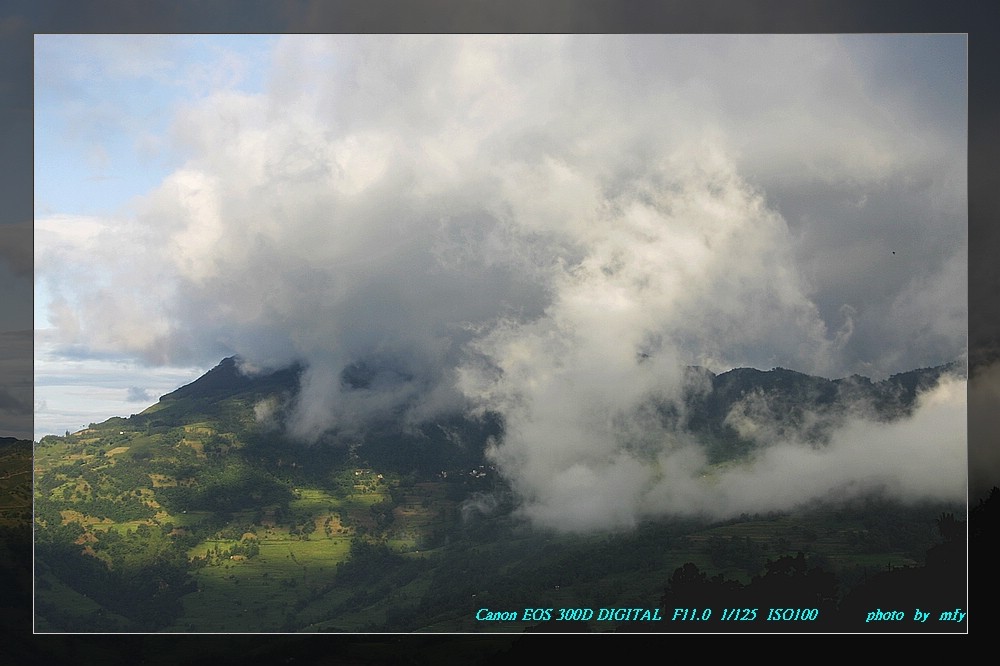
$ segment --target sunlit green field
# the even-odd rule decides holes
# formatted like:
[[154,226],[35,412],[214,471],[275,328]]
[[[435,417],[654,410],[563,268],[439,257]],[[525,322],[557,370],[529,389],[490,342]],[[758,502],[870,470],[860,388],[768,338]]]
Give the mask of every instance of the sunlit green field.
[[[291,622],[291,618],[311,599],[336,579],[336,564],[345,560],[350,546],[350,537],[311,539],[307,541],[287,539],[287,533],[261,539],[259,555],[249,559],[230,559],[197,569],[194,574],[198,590],[184,598],[184,615],[173,625],[172,630],[216,632],[262,632],[273,631]],[[193,553],[203,554],[217,546],[223,549],[234,545],[234,541],[216,541],[208,540],[191,549]]]

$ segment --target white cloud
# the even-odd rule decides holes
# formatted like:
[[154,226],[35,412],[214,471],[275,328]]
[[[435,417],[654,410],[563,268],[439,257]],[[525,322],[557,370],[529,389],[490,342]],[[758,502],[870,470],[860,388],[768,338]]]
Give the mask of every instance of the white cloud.
[[[883,374],[951,360],[963,352],[966,309],[956,299],[964,287],[964,113],[935,96],[933,119],[887,72],[914,52],[892,48],[880,56],[878,40],[816,36],[524,35],[294,36],[274,40],[265,86],[241,90],[232,82],[253,73],[226,59],[199,77],[208,89],[175,105],[171,136],[187,160],[134,205],[135,214],[63,225],[44,220],[39,269],[62,345],[162,364],[211,365],[234,352],[265,368],[302,360],[310,365],[293,408],[296,433],[312,439],[328,428],[348,429],[401,410],[411,421],[471,405],[501,410],[509,430],[495,457],[541,515],[596,479],[641,478],[639,495],[607,497],[602,520],[628,522],[654,494],[701,499],[697,470],[701,464],[681,436],[623,429],[619,420],[636,417],[650,395],[673,396],[682,365],[784,367],[835,377],[871,369]],[[378,391],[347,391],[339,379],[343,369],[362,360],[377,369]],[[949,74],[964,78],[964,57]]]

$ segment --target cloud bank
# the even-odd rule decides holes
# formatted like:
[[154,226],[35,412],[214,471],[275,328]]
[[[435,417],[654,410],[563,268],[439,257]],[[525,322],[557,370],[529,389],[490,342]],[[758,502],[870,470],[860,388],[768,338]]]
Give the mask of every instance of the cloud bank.
[[[177,107],[170,140],[186,161],[125,213],[84,226],[43,225],[51,234],[36,252],[36,271],[52,297],[49,316],[64,347],[140,358],[150,364],[205,364],[235,353],[261,369],[303,362],[307,368],[292,409],[293,435],[313,441],[327,431],[350,432],[389,416],[413,423],[454,410],[497,410],[508,430],[491,454],[541,523],[569,526],[628,523],[655,512],[729,511],[745,504],[764,507],[843,486],[867,470],[883,453],[851,443],[869,432],[860,425],[822,452],[772,446],[748,469],[727,471],[724,486],[701,480],[703,460],[682,433],[663,431],[648,412],[649,401],[677,398],[683,366],[789,368],[833,378],[857,372],[873,377],[956,359],[964,353],[966,252],[964,105],[948,95],[964,85],[964,69],[907,74],[937,55],[964,66],[964,41],[928,36],[922,51],[892,38],[727,36],[295,36],[275,40],[264,89],[222,85]],[[923,467],[890,472],[886,483],[906,496],[924,480]],[[794,469],[801,480],[767,500],[762,491]],[[363,390],[343,380],[361,367],[366,377]],[[815,474],[831,465],[843,470],[818,483]],[[887,448],[898,435],[880,432]]]

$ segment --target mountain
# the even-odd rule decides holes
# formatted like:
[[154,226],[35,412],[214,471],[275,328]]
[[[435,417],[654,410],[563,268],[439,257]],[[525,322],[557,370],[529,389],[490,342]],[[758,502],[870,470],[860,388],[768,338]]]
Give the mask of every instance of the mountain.
[[685,397],[687,421],[679,420],[677,425],[700,436],[713,463],[740,457],[752,451],[759,443],[741,425],[764,425],[764,435],[773,438],[793,437],[815,443],[824,443],[831,432],[851,416],[883,421],[891,421],[911,414],[919,393],[936,385],[943,374],[960,372],[958,364],[947,364],[897,374],[876,382],[858,375],[832,380],[780,368],[765,371],[749,368],[738,368],[717,375],[702,368],[688,367]]
[[[943,374],[961,370],[955,363],[900,373],[878,382],[858,375],[832,380],[780,368],[764,371],[751,368],[738,368],[719,374],[694,366],[687,368],[682,406],[668,404],[658,405],[665,426],[693,432],[705,445],[713,463],[750,453],[756,443],[737,427],[735,416],[760,420],[776,427],[772,434],[787,435],[795,433],[811,441],[821,441],[850,414],[888,421],[911,413],[918,393],[934,386]],[[160,430],[207,418],[223,424],[227,430],[253,427],[252,406],[265,399],[277,397],[286,406],[296,395],[303,368],[300,364],[269,373],[243,373],[238,357],[229,357],[195,381],[161,397],[157,404],[127,420],[130,425]],[[503,428],[500,414],[488,414],[485,419],[470,419],[457,412],[413,428],[385,419],[370,424],[360,441],[368,459],[404,472],[408,467],[429,471],[480,464],[487,438],[500,436]],[[363,363],[350,364],[340,375],[344,390],[366,390],[378,375],[392,372]],[[330,433],[325,441],[337,443],[336,433]],[[799,432],[809,420],[808,431]],[[359,442],[358,435],[352,434],[352,442]]]
[[[209,422],[222,432],[237,433],[247,442],[264,446],[297,446],[299,442],[289,441],[280,428],[298,391],[300,378],[304,368],[298,365],[268,373],[246,374],[241,371],[241,360],[231,356],[193,382],[161,397],[157,403],[141,413],[124,420],[120,425],[159,434],[194,422]],[[428,474],[447,469],[472,467],[483,463],[483,452],[489,438],[501,434],[500,418],[495,413],[472,419],[455,412],[418,425],[404,425],[389,418],[368,423],[363,433],[352,432],[349,437],[341,437],[335,432],[327,433],[321,440],[322,444],[349,446],[369,464],[402,472],[417,470]],[[386,373],[383,369],[374,370],[365,364],[358,363],[348,366],[342,373],[341,380],[346,390],[365,391],[376,372]],[[277,406],[277,430],[262,428],[257,424],[254,407],[268,398]]]
[[239,359],[235,356],[224,359],[215,367],[193,382],[164,395],[160,399],[160,403],[188,399],[210,402],[227,397],[242,395],[259,395],[277,391],[294,389],[303,368],[298,363],[290,367],[269,373],[255,374],[244,373],[241,369]]
[[[633,530],[596,534],[559,534],[531,528],[517,513],[517,498],[484,454],[491,440],[503,438],[505,424],[498,413],[478,418],[452,414],[413,426],[386,418],[348,436],[331,431],[318,442],[305,443],[285,435],[280,423],[291,411],[278,409],[276,423],[259,424],[254,407],[266,399],[287,407],[294,400],[303,369],[300,365],[269,373],[244,373],[239,358],[227,358],[199,379],[164,396],[140,414],[112,418],[66,437],[43,437],[34,450],[35,628],[37,632],[442,632],[451,633],[545,631],[556,625],[519,615],[523,608],[658,608],[666,582],[683,566],[744,581],[775,569],[774,558],[793,558],[805,572],[823,566],[840,582],[842,595],[880,567],[919,567],[938,539],[939,516],[965,509],[943,501],[903,505],[874,493],[839,506],[815,506],[724,521],[667,518],[647,521]],[[779,368],[767,371],[744,368],[718,374],[691,367],[679,402],[652,401],[664,427],[685,430],[704,446],[711,464],[725,465],[742,459],[773,436],[793,437],[818,445],[847,417],[893,420],[912,411],[917,394],[957,368],[942,365],[874,381],[861,377],[830,380]],[[365,390],[394,376],[391,368],[356,363],[341,374],[344,391]],[[603,631],[636,630],[629,622],[595,621],[557,627]],[[518,620],[485,621],[475,615],[481,609],[512,612]],[[965,603],[949,591],[948,605]]]

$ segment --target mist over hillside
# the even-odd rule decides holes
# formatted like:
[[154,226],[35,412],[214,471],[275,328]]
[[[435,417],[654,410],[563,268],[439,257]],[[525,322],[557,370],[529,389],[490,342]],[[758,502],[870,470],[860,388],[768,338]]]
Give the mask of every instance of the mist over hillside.
[[[66,436],[45,436],[34,447],[34,485],[34,522],[36,631],[108,632],[379,631],[684,630],[673,623],[639,626],[632,622],[567,625],[519,621],[484,625],[476,609],[546,605],[658,607],[687,592],[686,580],[708,575],[716,604],[763,603],[780,575],[804,576],[797,600],[821,608],[823,630],[857,626],[860,608],[887,589],[866,587],[868,572],[906,568],[891,584],[919,578],[936,587],[919,602],[951,607],[965,602],[960,513],[964,468],[940,459],[947,452],[964,383],[962,365],[923,368],[876,381],[857,376],[833,380],[780,368],[739,368],[718,374],[700,367],[681,368],[678,394],[650,393],[636,410],[589,422],[611,441],[594,436],[572,451],[538,438],[536,450],[525,456],[522,413],[490,411],[477,403],[418,422],[407,416],[407,406],[305,437],[293,426],[308,370],[302,363],[268,372],[230,356],[197,380],[172,391],[139,414],[108,419]],[[388,363],[355,363],[340,375],[338,391],[371,399],[404,373]],[[583,489],[566,483],[572,474],[590,475]],[[543,456],[560,453],[591,458],[547,460]]]
[[[858,375],[832,380],[780,368],[764,371],[743,367],[717,374],[699,367],[683,368],[677,394],[651,391],[630,406],[586,414],[581,405],[562,405],[575,420],[552,422],[550,412],[494,411],[474,405],[419,422],[407,417],[405,403],[393,414],[382,414],[306,437],[296,425],[297,408],[307,371],[300,363],[273,373],[247,367],[238,357],[230,357],[194,382],[161,397],[158,403],[129,421],[159,427],[175,427],[232,409],[233,399],[244,405],[256,431],[279,448],[285,442],[351,450],[354,455],[399,470],[434,474],[442,470],[489,464],[513,491],[519,514],[540,526],[566,531],[621,529],[656,516],[693,516],[720,519],[745,513],[791,509],[812,502],[843,502],[875,491],[907,502],[925,499],[961,501],[966,491],[965,392],[964,365],[952,364],[901,373],[877,382]],[[399,374],[394,368],[358,363],[342,371],[338,390],[349,400],[377,400],[377,392]],[[482,496],[477,507],[491,506]]]

